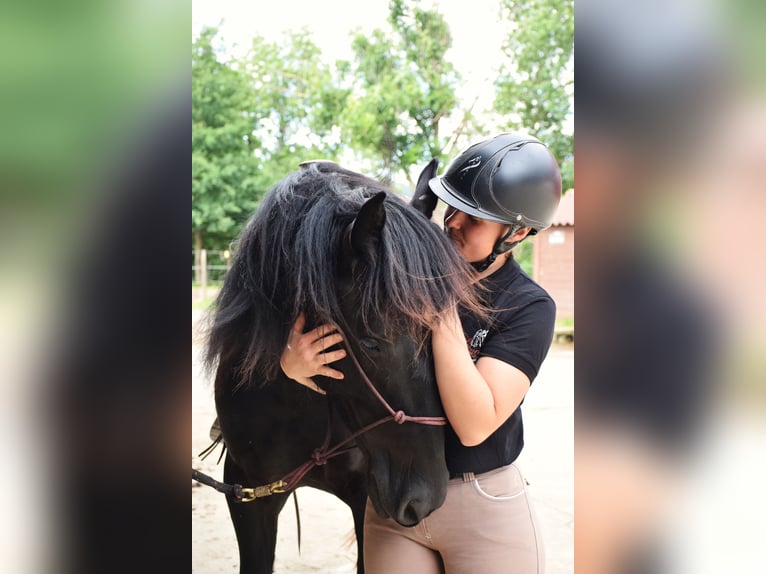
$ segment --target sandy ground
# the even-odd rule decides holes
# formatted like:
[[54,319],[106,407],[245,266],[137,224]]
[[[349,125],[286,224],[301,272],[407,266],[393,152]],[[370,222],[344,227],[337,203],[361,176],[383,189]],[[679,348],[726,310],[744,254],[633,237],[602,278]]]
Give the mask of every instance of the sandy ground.
[[[526,447],[518,462],[525,472],[540,522],[547,554],[547,574],[570,574],[573,570],[573,464],[572,445],[573,419],[573,377],[574,351],[571,345],[556,345],[552,349],[524,403]],[[274,573],[278,574],[318,572],[336,574],[355,573],[356,551],[351,513],[345,505],[333,496],[305,486],[297,491],[302,527],[302,546],[298,551],[296,522],[292,499],[288,501],[280,516]],[[208,487],[192,484],[192,571],[199,574],[238,573],[237,544],[223,495]],[[208,432],[215,415],[211,383],[201,370],[199,362],[201,347],[199,340],[193,337],[192,466],[222,480],[222,465],[216,466],[219,450],[202,462],[196,455],[210,443]],[[193,322],[199,317],[193,314]]]

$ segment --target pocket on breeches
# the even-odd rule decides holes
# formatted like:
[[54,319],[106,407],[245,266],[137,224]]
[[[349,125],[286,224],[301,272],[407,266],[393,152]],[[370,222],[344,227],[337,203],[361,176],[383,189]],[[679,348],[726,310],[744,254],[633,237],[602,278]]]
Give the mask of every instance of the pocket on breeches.
[[526,491],[526,482],[520,471],[514,464],[502,468],[478,475],[472,480],[472,485],[476,493],[483,498],[491,501],[502,502],[517,499],[525,495]]

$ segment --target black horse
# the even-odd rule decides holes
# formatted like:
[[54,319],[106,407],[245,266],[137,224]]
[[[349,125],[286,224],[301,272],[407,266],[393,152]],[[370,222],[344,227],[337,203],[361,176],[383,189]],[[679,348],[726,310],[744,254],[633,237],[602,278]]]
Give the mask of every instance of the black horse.
[[[208,338],[207,360],[210,368],[217,367],[215,382],[216,408],[227,451],[223,480],[252,487],[273,483],[312,458],[312,453],[328,436],[330,445],[339,443],[357,430],[390,414],[364,381],[365,374],[392,408],[417,416],[443,415],[435,381],[428,337],[431,327],[450,306],[461,305],[480,310],[468,268],[445,235],[422,215],[377,182],[328,162],[312,163],[289,175],[267,194],[239,238],[233,263],[217,300]],[[444,459],[443,427],[408,423],[399,425],[387,422],[355,438],[357,448],[311,469],[296,483],[331,492],[352,509],[358,546],[358,572],[362,572],[362,529],[367,494],[378,512],[405,525],[415,525],[444,502],[448,475]],[[349,356],[335,364],[345,375],[343,382],[315,377],[327,393],[325,397],[284,377],[278,363],[290,330],[300,312],[307,316],[307,327],[332,321],[344,331]],[[290,493],[278,493],[246,503],[227,498],[238,541],[241,573],[272,573],[278,515]],[[433,161],[418,181],[420,190],[435,169]]]

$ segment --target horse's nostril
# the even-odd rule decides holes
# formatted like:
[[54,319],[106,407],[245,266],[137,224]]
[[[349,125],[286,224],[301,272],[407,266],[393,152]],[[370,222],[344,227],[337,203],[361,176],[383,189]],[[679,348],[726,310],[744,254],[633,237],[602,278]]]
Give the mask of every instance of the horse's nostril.
[[429,507],[427,503],[418,499],[413,499],[404,503],[403,503],[396,518],[399,523],[404,526],[413,526],[417,524],[430,513],[433,509]]

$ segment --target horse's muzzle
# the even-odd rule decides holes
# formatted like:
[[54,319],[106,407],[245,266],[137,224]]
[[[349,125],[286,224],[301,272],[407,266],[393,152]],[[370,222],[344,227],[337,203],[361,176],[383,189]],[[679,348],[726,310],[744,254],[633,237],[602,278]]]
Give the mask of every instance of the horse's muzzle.
[[[443,504],[446,497],[446,490],[447,474],[445,469],[444,477],[429,483],[423,480],[409,480],[397,488],[393,485],[382,486],[373,476],[368,485],[368,494],[377,513],[383,518],[392,518],[401,525],[407,527],[415,526],[422,520]],[[397,494],[392,494],[392,490]]]

